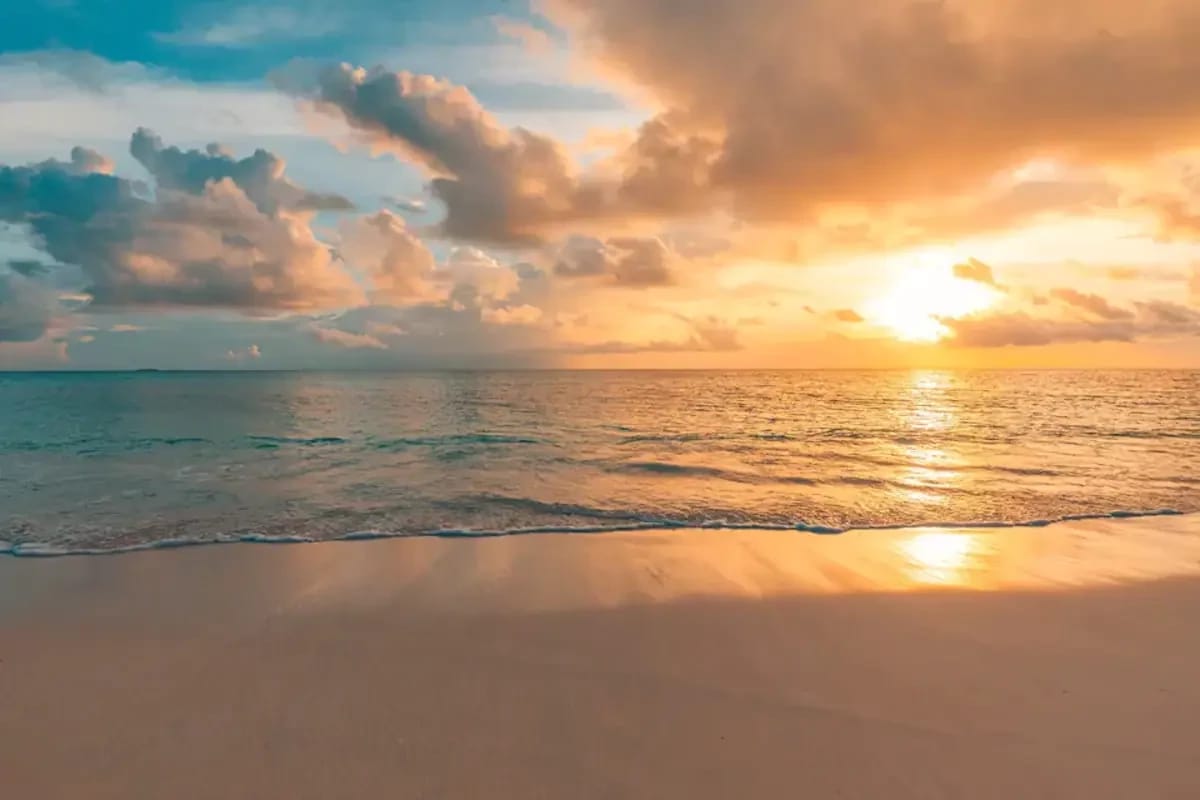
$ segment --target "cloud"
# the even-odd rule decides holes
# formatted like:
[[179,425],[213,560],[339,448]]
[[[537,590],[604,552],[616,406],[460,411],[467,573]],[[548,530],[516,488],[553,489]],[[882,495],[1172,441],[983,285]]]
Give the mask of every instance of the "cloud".
[[204,153],[165,148],[147,131],[136,132],[130,148],[162,182],[149,199],[140,184],[100,171],[108,162],[76,148],[71,162],[48,161],[24,167],[0,166],[0,221],[28,228],[37,246],[60,264],[80,268],[94,306],[180,306],[288,310],[343,306],[361,302],[361,289],[314,236],[306,215],[313,196],[283,178],[283,162],[265,153],[240,162],[210,149]]
[[519,43],[527,50],[533,53],[543,54],[552,50],[554,46],[553,41],[548,33],[527,23],[502,16],[493,16],[491,19],[496,30],[500,35]]
[[486,322],[499,325],[535,325],[541,321],[543,316],[542,310],[535,306],[525,304],[516,306],[482,310],[482,319]]
[[705,317],[695,318],[680,317],[692,328],[694,335],[690,343],[698,346],[693,349],[706,349],[716,351],[736,351],[742,349],[736,328],[715,316],[710,315]]
[[1158,300],[1139,302],[1135,304],[1143,316],[1154,322],[1167,327],[1180,327],[1184,328],[1193,327],[1200,328],[1200,311],[1188,307],[1181,304]]
[[958,278],[986,284],[993,287],[998,287],[992,268],[987,264],[976,259],[972,258],[966,262],[953,265],[953,275]]
[[254,344],[242,349],[231,349],[226,352],[225,356],[226,360],[237,362],[255,361],[261,358],[262,353],[258,345]]
[[340,233],[340,252],[350,263],[366,272],[372,280],[374,299],[378,302],[399,302],[426,296],[429,292],[429,281],[433,278],[435,266],[434,256],[425,245],[407,226],[405,219],[385,209],[371,215],[358,218],[343,224]]
[[383,198],[383,202],[388,204],[394,207],[398,210],[413,213],[422,213],[427,210],[427,206],[425,202],[418,198],[410,198],[395,196],[388,196]]
[[450,296],[452,300],[466,306],[477,306],[480,300],[499,301],[508,299],[518,291],[521,285],[521,276],[513,269],[503,265],[486,252],[474,247],[464,246],[454,248],[447,259],[436,270],[435,279],[450,287]]
[[700,13],[674,0],[553,0],[550,12],[605,69],[652,96],[664,109],[643,131],[678,144],[661,153],[646,148],[645,171],[653,187],[665,184],[657,176],[671,174],[694,195],[729,198],[743,218],[803,220],[824,206],[850,204],[870,207],[978,192],[997,176],[1043,156],[1069,163],[1125,163],[1191,143],[1200,117],[1200,51],[1190,45],[1200,34],[1200,19],[1191,0],[1155,0],[1136,11],[1123,0],[950,0],[934,3],[905,0],[713,0]]
[[850,323],[860,323],[864,321],[862,315],[852,309],[839,309],[832,313],[833,317],[838,321]]
[[0,68],[21,73],[40,71],[64,78],[76,86],[87,91],[102,94],[107,93],[116,85],[142,81],[161,76],[160,72],[154,68],[135,61],[113,62],[94,54],[80,50],[50,49],[24,52],[0,54]]
[[532,238],[540,225],[569,216],[577,201],[578,187],[567,151],[556,141],[521,128],[508,129],[499,124],[465,88],[431,76],[377,69],[369,71],[344,64],[324,67],[297,63],[272,75],[277,86],[312,103],[319,110],[340,116],[369,140],[374,148],[395,152],[422,165],[434,175],[429,189],[447,208],[442,227],[447,236],[471,239],[507,241]]
[[1106,320],[1126,320],[1131,319],[1135,316],[1134,312],[1111,305],[1108,301],[1098,295],[1085,293],[1069,288],[1057,288],[1050,291],[1051,296],[1070,306],[1082,310]]
[[1098,342],[1108,341],[1131,342],[1147,338],[1191,337],[1200,335],[1200,312],[1182,305],[1161,301],[1136,303],[1138,312],[1090,319],[1056,319],[1032,316],[1025,313],[1013,313],[971,316],[959,319],[944,318],[939,321],[954,333],[953,345],[970,347],[1041,346],[1059,343]]
[[115,333],[138,332],[145,330],[143,326],[125,323],[119,323],[111,326],[108,330]]
[[1136,335],[1135,327],[1130,320],[1104,320],[1098,321],[1062,320],[1033,317],[1023,312],[999,315],[939,320],[954,333],[953,344],[968,347],[1039,346],[1067,342],[1133,341]]
[[159,189],[199,194],[210,184],[227,178],[241,189],[263,214],[272,214],[283,211],[351,210],[354,204],[340,195],[314,193],[297,186],[284,176],[286,165],[283,159],[263,149],[244,159],[236,159],[217,144],[211,144],[203,151],[165,147],[161,139],[149,130],[140,127],[132,136],[130,152],[153,176]]
[[1114,266],[1103,269],[1106,278],[1116,281],[1161,281],[1174,282],[1187,279],[1187,274],[1177,269],[1168,267],[1148,267]]
[[40,340],[47,333],[58,309],[53,293],[38,283],[18,273],[8,273],[0,270],[0,342],[34,342]]
[[282,6],[270,7],[249,5],[236,8],[225,17],[199,22],[172,32],[151,34],[157,41],[172,45],[191,47],[207,47],[229,49],[248,48],[268,41],[316,39],[335,31],[338,27],[331,18],[318,16],[311,7],[304,12]]
[[703,137],[678,132],[657,120],[645,125],[630,148],[585,174],[577,169],[567,148],[555,139],[520,127],[506,128],[464,87],[432,76],[404,72],[296,62],[272,74],[273,84],[319,111],[342,119],[374,150],[390,152],[424,167],[432,176],[430,191],[446,207],[440,230],[448,237],[488,242],[527,243],[543,239],[547,231],[575,223],[624,220],[640,216],[708,212],[708,200],[695,192],[696,158],[712,152]]
[[358,334],[335,328],[329,328],[314,326],[310,328],[311,335],[319,342],[331,344],[345,349],[387,349],[387,345],[374,335],[366,334]]
[[658,238],[617,237],[605,240],[582,236],[572,236],[560,248],[553,270],[559,276],[570,278],[590,278],[603,277],[616,285],[634,287],[663,286],[673,282],[671,263],[677,259],[671,248]]
[[1200,304],[1200,264],[1196,264],[1191,267],[1191,272],[1188,285],[1193,302]]
[[678,339],[658,339],[647,341],[628,341],[610,340],[586,343],[564,343],[545,352],[567,355],[613,355],[645,353],[725,352],[742,350],[742,346],[734,329],[716,317],[691,318],[680,316],[680,320],[690,329],[690,333]]

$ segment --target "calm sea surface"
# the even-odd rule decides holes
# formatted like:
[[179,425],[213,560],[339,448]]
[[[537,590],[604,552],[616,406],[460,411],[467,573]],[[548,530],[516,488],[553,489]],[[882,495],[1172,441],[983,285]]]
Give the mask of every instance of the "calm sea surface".
[[930,523],[1018,523],[1080,515],[1200,508],[1200,372],[601,372],[373,374],[280,373],[0,374],[0,540],[8,551],[115,549],[175,540],[206,541],[259,537],[321,539],[352,535],[595,529],[685,525],[798,526],[832,528]]

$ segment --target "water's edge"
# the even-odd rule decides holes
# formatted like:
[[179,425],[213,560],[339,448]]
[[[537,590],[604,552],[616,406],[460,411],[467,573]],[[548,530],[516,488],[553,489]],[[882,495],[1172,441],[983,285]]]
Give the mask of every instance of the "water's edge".
[[252,534],[224,537],[167,539],[112,548],[67,548],[36,542],[14,543],[0,541],[0,555],[16,558],[50,558],[74,556],[111,556],[144,551],[233,544],[311,544],[323,542],[348,542],[403,538],[489,538],[538,534],[545,535],[599,534],[683,530],[736,530],[794,532],[822,535],[838,535],[857,531],[937,529],[967,529],[978,530],[1047,527],[1063,523],[1094,520],[1134,519],[1167,516],[1200,516],[1200,512],[1185,512],[1168,508],[1145,510],[1119,510],[1105,513],[1075,514],[1052,518],[1021,521],[930,522],[919,524],[887,524],[852,526],[842,528],[799,523],[792,525],[742,524],[719,521],[704,523],[649,519],[614,525],[570,526],[540,526],[493,530],[446,529],[417,533],[407,532],[361,531],[333,537],[321,538],[293,535],[275,537]]

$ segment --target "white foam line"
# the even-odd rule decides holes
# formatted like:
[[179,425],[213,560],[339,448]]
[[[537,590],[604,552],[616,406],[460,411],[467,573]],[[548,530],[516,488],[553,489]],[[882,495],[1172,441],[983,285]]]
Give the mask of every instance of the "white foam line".
[[360,531],[326,539],[295,535],[273,537],[259,534],[217,537],[210,539],[170,539],[111,548],[69,548],[38,542],[16,543],[0,541],[0,556],[39,558],[74,556],[110,556],[142,551],[228,544],[263,544],[276,545],[363,541],[383,539],[432,537],[439,538],[490,538],[533,534],[589,535],[626,532],[681,530],[685,529],[791,531],[821,535],[838,535],[855,531],[935,529],[990,529],[1041,528],[1066,522],[1184,515],[1188,512],[1165,508],[1145,511],[1121,510],[1106,513],[1074,514],[1053,518],[1019,521],[934,522],[914,524],[887,524],[835,527],[805,524],[779,525],[712,521],[693,522],[670,520],[647,520],[615,525],[573,526],[537,526],[495,530],[443,529],[421,533],[374,531]]

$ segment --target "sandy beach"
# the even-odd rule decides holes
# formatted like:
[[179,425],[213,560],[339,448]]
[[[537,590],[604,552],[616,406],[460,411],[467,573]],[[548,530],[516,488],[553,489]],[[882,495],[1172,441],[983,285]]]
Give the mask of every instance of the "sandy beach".
[[0,558],[0,775],[13,798],[618,798],[841,797],[854,798],[1189,798],[1200,796],[1200,745],[1194,735],[1200,661],[1194,619],[1200,607],[1196,516],[1068,523],[1040,529],[866,531],[826,537],[786,532],[710,531],[198,547],[101,557]]

